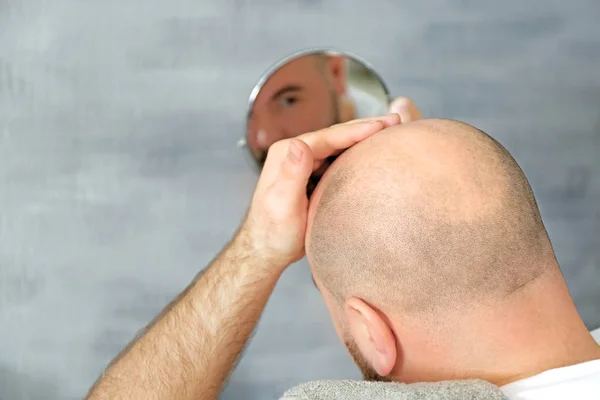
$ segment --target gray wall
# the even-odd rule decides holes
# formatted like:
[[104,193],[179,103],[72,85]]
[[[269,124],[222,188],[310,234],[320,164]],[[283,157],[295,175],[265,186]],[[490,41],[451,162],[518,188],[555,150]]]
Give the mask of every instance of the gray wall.
[[[495,136],[511,150],[529,175],[570,287],[588,327],[600,326],[600,188],[599,157],[600,125],[600,3],[596,0],[457,0],[353,1],[99,0],[0,0],[0,399],[79,399],[117,351],[205,266],[232,233],[243,214],[256,179],[235,144],[243,129],[246,98],[256,78],[276,59],[300,48],[331,45],[362,55],[379,69],[394,93],[413,97],[427,116],[451,117],[471,122]],[[304,261],[285,272],[252,343],[222,398],[273,399],[290,385],[309,379],[358,377],[358,373],[335,336],[324,307],[310,281]]]

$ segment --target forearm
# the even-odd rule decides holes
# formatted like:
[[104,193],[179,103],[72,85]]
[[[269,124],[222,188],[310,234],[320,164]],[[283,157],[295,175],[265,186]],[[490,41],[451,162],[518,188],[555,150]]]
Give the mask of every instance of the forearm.
[[248,340],[280,275],[279,270],[270,268],[238,237],[232,241],[199,278],[154,321],[144,335],[134,342],[107,371],[90,394],[89,399],[118,399],[122,398],[151,400],[174,399],[216,399],[223,384]]

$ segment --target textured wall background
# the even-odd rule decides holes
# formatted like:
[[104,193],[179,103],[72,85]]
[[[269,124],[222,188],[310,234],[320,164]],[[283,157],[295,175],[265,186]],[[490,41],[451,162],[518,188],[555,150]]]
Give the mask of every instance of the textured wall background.
[[[356,53],[376,65],[395,94],[412,96],[428,116],[450,117],[471,122],[495,136],[512,151],[529,176],[576,303],[590,328],[600,326],[600,26],[600,3],[596,0],[403,0],[344,1],[206,0],[87,0],[0,0],[0,399],[80,399],[111,358],[212,258],[233,232],[243,214],[256,179],[235,144],[243,129],[246,98],[256,79],[276,59],[301,48],[330,45]],[[289,386],[309,379],[359,377],[336,337],[318,293],[311,285],[307,265],[303,261],[286,272],[271,301],[254,339],[222,399],[274,399]]]

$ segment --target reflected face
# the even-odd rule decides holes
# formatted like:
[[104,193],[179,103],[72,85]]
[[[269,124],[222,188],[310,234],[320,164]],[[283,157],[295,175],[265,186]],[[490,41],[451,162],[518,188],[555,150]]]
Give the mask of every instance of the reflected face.
[[340,122],[340,97],[346,93],[344,57],[320,54],[302,56],[286,64],[277,70],[263,85],[254,102],[248,121],[247,143],[255,159],[263,162],[268,148],[277,141],[297,136],[304,133],[322,129]]

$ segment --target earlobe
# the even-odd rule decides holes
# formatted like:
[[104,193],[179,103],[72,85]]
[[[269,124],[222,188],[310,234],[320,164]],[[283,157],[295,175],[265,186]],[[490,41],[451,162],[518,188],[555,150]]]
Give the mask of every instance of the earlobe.
[[346,301],[346,314],[350,328],[351,333],[359,349],[364,357],[369,360],[373,369],[381,376],[388,376],[393,371],[397,361],[398,356],[397,343],[394,333],[383,314],[362,300],[357,298],[351,298]]

